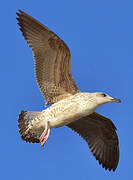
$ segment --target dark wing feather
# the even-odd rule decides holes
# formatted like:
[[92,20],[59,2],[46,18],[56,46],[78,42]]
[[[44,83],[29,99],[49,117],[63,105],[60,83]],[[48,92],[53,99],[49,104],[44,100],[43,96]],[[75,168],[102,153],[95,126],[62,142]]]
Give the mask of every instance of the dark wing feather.
[[116,168],[118,164],[119,158],[119,148],[118,137],[116,133],[116,128],[110,119],[107,118],[95,112],[90,115],[81,119],[71,123],[67,125],[70,128],[76,132],[82,137],[86,140],[91,151],[95,157],[99,162],[100,165],[101,163],[103,168],[115,171]]
[[37,80],[39,86],[43,95],[46,100],[47,105],[58,101],[72,94],[79,92],[79,90],[76,85],[73,79],[71,71],[70,58],[70,53],[69,49],[65,43],[55,34],[46,27],[30,16],[23,12],[24,11],[19,10],[20,13],[17,13],[18,17],[17,20],[24,37],[27,41],[30,47],[32,48],[35,60],[35,68]]

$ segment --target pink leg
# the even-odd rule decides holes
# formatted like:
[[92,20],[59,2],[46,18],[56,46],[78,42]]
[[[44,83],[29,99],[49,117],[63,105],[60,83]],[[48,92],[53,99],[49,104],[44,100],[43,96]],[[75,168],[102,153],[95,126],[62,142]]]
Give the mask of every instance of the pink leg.
[[[42,149],[49,136],[50,132],[50,127],[47,131],[47,135],[46,133],[45,135],[42,139],[41,137],[40,143],[41,141],[41,145]],[[42,136],[42,135],[41,134],[41,136]]]
[[45,128],[40,137],[40,142],[43,140],[47,132],[48,128],[48,125],[47,122]]

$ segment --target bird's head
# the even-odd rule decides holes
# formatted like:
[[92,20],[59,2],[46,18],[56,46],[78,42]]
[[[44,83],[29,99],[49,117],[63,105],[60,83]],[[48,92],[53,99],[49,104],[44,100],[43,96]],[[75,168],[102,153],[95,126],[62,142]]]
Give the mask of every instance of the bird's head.
[[110,97],[110,96],[104,93],[100,92],[101,93],[95,93],[95,95],[96,101],[99,106],[110,102],[119,102],[120,104],[121,100],[119,99]]

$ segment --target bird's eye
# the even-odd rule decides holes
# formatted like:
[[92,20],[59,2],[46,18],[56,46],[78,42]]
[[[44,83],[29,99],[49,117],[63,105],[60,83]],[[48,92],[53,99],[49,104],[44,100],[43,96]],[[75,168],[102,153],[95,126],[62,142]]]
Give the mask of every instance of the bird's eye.
[[101,93],[102,97],[106,97],[107,95],[103,93],[102,94]]

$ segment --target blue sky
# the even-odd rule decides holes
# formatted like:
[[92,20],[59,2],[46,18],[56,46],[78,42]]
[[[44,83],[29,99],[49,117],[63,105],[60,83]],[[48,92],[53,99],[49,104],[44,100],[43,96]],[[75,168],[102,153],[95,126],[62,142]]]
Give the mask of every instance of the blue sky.
[[[133,177],[132,172],[132,162],[133,158],[132,154],[133,144],[132,136],[133,127],[132,113],[133,97],[133,9],[133,0],[114,0],[110,1],[102,0],[86,0],[82,1],[60,0],[53,1],[37,0],[39,1],[27,0],[20,1],[16,0],[8,1],[4,0],[1,4],[1,9],[0,13],[1,21],[0,57],[1,63],[0,74],[1,86],[0,91],[1,101],[0,105],[1,110],[0,133],[1,140],[0,151],[0,167],[1,171],[0,176],[1,179],[27,180],[45,179],[50,180],[54,178],[56,180],[62,180],[74,179],[78,180],[95,179],[99,178],[103,180],[107,179],[128,179]],[[90,152],[86,143],[81,138],[65,127],[51,130],[50,138],[43,149],[40,148],[40,144],[29,144],[22,141],[18,132],[17,123],[18,116],[21,110],[40,111],[44,109],[44,101],[37,86],[34,73],[34,67],[32,53],[18,28],[16,20],[16,11],[19,9],[25,11],[40,21],[61,37],[67,44],[71,50],[72,58],[72,72],[75,80],[79,88],[83,91],[95,92],[102,91],[107,93],[122,100],[121,104],[114,103],[105,105],[96,111],[110,118],[116,125],[120,143],[120,160],[116,172],[109,172],[104,170],[95,159]]]

